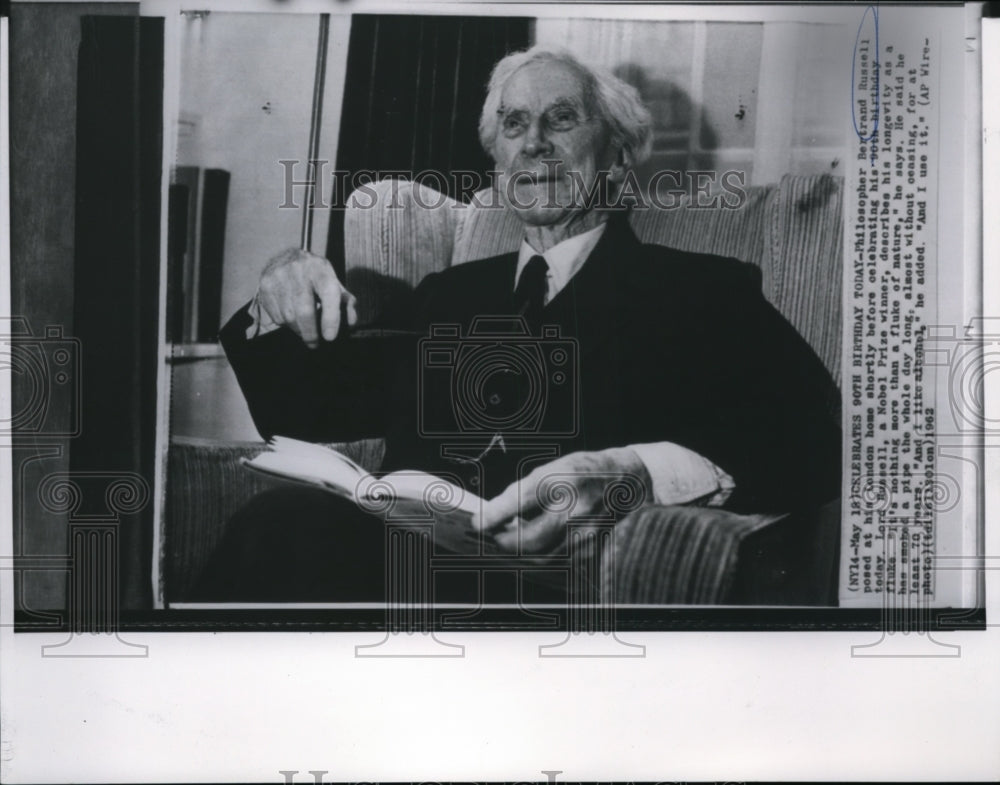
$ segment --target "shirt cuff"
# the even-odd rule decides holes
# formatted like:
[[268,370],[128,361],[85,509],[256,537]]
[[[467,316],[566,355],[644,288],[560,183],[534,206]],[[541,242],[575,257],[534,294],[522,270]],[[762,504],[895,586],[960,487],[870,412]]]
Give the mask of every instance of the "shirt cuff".
[[260,294],[258,290],[251,302],[248,311],[252,321],[246,332],[246,339],[250,340],[278,329],[280,325],[272,320],[260,303]]
[[651,477],[654,499],[657,504],[683,504],[697,502],[710,506],[723,505],[735,488],[735,483],[729,475],[703,456],[677,444],[669,442],[630,445],[646,467]]

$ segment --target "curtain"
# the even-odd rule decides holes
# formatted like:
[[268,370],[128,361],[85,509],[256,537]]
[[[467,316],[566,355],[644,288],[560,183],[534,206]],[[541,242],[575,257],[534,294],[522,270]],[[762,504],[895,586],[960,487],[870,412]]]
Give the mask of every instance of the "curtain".
[[[70,471],[83,492],[77,515],[118,519],[116,576],[120,608],[151,608],[151,583],[154,468],[156,428],[163,52],[163,19],[154,18],[89,16],[83,19],[78,64],[76,214],[74,261],[74,330],[80,342],[80,434],[70,445]],[[102,494],[94,483],[107,485]]]
[[[449,174],[458,170],[470,170],[484,177],[493,165],[479,144],[477,127],[487,81],[494,64],[507,53],[530,46],[530,20],[526,18],[458,17],[354,15],[352,21],[336,169],[354,174],[362,171],[419,173],[433,171],[446,175],[425,182],[455,198],[463,196]],[[348,194],[337,192],[326,253],[343,275],[343,213],[340,207]]]

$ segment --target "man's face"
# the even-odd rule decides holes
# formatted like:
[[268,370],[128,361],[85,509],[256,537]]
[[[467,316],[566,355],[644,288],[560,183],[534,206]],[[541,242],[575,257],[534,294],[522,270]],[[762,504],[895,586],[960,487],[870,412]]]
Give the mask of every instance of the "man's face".
[[503,87],[495,146],[496,162],[501,174],[500,183],[502,195],[523,222],[539,226],[558,224],[587,209],[582,203],[580,188],[592,189],[600,171],[609,171],[617,158],[609,143],[609,134],[595,108],[587,105],[583,81],[574,68],[560,62],[531,63],[516,71]]

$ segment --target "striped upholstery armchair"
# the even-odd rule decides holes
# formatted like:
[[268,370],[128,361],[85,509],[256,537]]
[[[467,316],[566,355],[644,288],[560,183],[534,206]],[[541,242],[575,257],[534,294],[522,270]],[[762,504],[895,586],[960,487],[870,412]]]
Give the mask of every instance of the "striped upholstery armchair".
[[[661,604],[688,603],[835,604],[840,506],[834,503],[809,521],[785,517],[744,516],[686,508],[645,508],[616,525],[613,549],[605,552],[602,573],[603,590],[617,602]],[[760,268],[764,295],[806,339],[833,376],[839,380],[841,359],[842,177],[788,175],[775,185],[748,188],[746,201],[736,209],[636,209],[631,216],[632,227],[642,242],[741,259]],[[427,274],[440,268],[517,250],[523,230],[513,213],[493,207],[497,199],[482,191],[464,205],[413,182],[385,181],[377,185],[376,209],[349,209],[344,220],[348,262],[347,285],[365,304],[364,318],[372,318],[390,305],[394,285],[414,286]],[[839,404],[831,401],[831,416],[839,417]]]
[[[813,521],[722,513],[707,517],[696,508],[644,508],[617,524],[612,548],[605,550],[601,569],[603,592],[618,603],[726,603],[830,604],[835,602],[840,508],[833,504]],[[737,209],[636,210],[630,219],[641,241],[737,258],[760,267],[764,294],[812,346],[836,380],[840,378],[842,179],[824,176],[786,176],[776,185],[748,188],[746,202]],[[420,185],[403,181],[384,181],[374,186],[377,196],[347,210],[345,220],[346,284],[359,300],[360,320],[370,322],[429,273],[446,267],[515,250],[521,239],[521,225],[507,210],[482,207],[492,200],[481,192],[466,206]],[[164,549],[167,600],[181,599],[214,546],[229,515],[263,487],[260,479],[237,467],[238,458],[261,450],[259,443],[224,444],[177,440],[170,447]],[[379,441],[339,446],[374,471],[382,454]]]
[[[779,184],[748,188],[746,202],[736,209],[649,209],[632,211],[631,224],[641,242],[740,259],[760,267],[764,294],[810,344],[836,380],[840,378],[841,306],[842,179],[827,175],[787,176]],[[348,286],[364,304],[363,322],[387,306],[394,284],[416,285],[425,275],[449,266],[506,253],[518,249],[522,235],[521,225],[510,211],[489,207],[497,201],[485,192],[477,193],[467,206],[417,184],[404,181],[383,181],[376,185],[375,208],[351,207],[344,217]]]

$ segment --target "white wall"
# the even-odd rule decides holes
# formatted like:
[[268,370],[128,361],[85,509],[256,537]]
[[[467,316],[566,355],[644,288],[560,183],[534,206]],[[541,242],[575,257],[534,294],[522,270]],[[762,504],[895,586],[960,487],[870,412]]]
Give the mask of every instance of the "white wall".
[[[319,15],[285,14],[249,14],[213,12],[205,16],[184,16],[181,23],[182,61],[180,104],[181,124],[176,164],[225,169],[231,173],[223,282],[222,317],[224,321],[255,293],[258,276],[266,261],[282,249],[299,244],[302,210],[278,208],[284,197],[284,171],[280,159],[306,159],[319,25]],[[351,18],[346,15],[331,15],[322,127],[319,158],[335,162]],[[313,249],[324,252],[329,222],[328,210],[314,210]],[[296,179],[305,179],[305,165],[296,168]],[[299,203],[304,199],[304,188],[295,190]]]
[[[834,161],[843,157],[847,140],[840,100],[845,86],[842,39],[826,25],[800,23],[671,21],[586,19],[539,19],[536,23],[537,43],[568,48],[583,59],[614,71],[627,63],[639,67],[647,84],[643,91],[657,124],[651,168],[698,169],[709,153],[714,168],[744,170],[750,185],[774,183],[782,174],[839,173]],[[715,139],[710,146],[702,132],[709,127]],[[686,100],[701,111],[687,112]]]
[[[319,25],[319,15],[211,13],[181,16],[181,74],[177,165],[225,169],[231,174],[225,243],[221,315],[223,323],[254,294],[261,269],[273,255],[300,242],[302,209],[278,209],[284,198],[284,169],[278,162],[284,159],[306,159]],[[229,440],[259,439],[233,373],[224,358],[208,356],[172,366],[171,435]],[[319,157],[330,161],[327,171],[332,170],[336,157],[350,24],[348,15],[331,15]],[[324,253],[329,223],[329,210],[314,209],[313,250]],[[305,179],[305,165],[295,168],[295,179]],[[304,188],[293,191],[298,202],[304,202]]]

